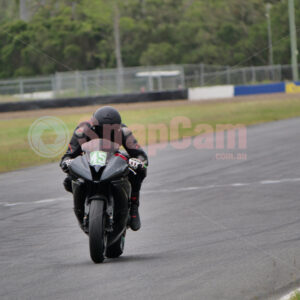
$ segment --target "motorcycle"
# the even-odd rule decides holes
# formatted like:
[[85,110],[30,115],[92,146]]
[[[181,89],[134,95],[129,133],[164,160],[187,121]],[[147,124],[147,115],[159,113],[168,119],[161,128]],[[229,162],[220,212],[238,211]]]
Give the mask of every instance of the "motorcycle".
[[83,223],[83,229],[89,237],[89,241],[90,257],[94,263],[102,263],[105,258],[116,258],[122,255],[124,248],[126,231],[128,227],[129,220],[131,185],[128,179],[129,172],[135,172],[128,166],[128,157],[119,150],[120,146],[113,142],[103,139],[94,139],[82,145],[83,155],[79,156],[72,161],[68,167],[73,179],[72,184],[74,188],[79,184],[85,185],[85,209]]

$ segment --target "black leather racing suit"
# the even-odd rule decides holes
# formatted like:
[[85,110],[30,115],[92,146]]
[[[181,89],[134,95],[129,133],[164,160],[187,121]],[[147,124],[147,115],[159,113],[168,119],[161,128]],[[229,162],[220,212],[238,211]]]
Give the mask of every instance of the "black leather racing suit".
[[[67,150],[61,160],[60,165],[62,167],[63,162],[68,159],[73,159],[82,154],[81,145],[93,139],[102,138],[103,133],[97,133],[96,129],[93,125],[92,121],[87,121],[79,124],[76,128],[74,132],[70,142]],[[136,139],[132,133],[126,125],[122,124],[121,129],[117,137],[112,134],[110,136],[112,141],[116,142],[124,147],[130,157],[139,159],[147,165],[148,165],[148,158],[146,153],[138,143]],[[142,182],[146,176],[146,168],[142,168],[144,169],[139,170],[135,176],[130,171],[129,177],[132,187],[132,200],[139,202],[139,193],[141,186]],[[72,179],[68,174],[64,181],[64,186],[67,191],[72,192]]]

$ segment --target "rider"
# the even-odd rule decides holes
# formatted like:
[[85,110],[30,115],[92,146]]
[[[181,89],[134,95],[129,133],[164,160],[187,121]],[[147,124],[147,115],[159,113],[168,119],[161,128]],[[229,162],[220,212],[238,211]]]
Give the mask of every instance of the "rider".
[[68,168],[72,160],[73,159],[82,154],[81,145],[88,141],[99,138],[105,138],[122,145],[130,156],[129,163],[130,166],[135,169],[136,176],[130,171],[129,178],[132,186],[130,216],[130,226],[132,230],[136,231],[140,229],[141,225],[138,208],[139,206],[139,197],[141,185],[143,180],[146,176],[146,168],[148,164],[148,158],[146,153],[137,142],[137,141],[128,127],[121,122],[121,117],[118,111],[114,108],[110,106],[105,106],[98,109],[93,115],[90,121],[86,121],[81,123],[76,127],[66,152],[62,158],[60,164],[60,166],[64,172],[68,174],[63,183],[66,190],[74,194],[74,212],[79,222],[81,228],[83,228],[84,207],[85,193],[85,188],[83,184],[76,185],[72,184],[72,179],[68,172]]

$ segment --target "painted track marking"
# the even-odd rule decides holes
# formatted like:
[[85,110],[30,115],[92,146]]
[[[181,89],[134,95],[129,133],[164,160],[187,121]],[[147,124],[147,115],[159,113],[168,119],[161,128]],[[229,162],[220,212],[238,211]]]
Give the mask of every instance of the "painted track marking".
[[[148,190],[142,191],[142,194],[163,193],[170,193],[185,192],[197,190],[213,189],[230,188],[238,188],[247,186],[262,185],[278,184],[287,183],[296,183],[300,182],[300,178],[282,178],[284,179],[268,180],[264,180],[256,182],[247,183],[243,183],[239,182],[219,185],[216,184],[200,186],[185,187],[174,189],[162,189]],[[63,197],[51,198],[34,201],[26,202],[11,202],[13,203],[5,202],[0,202],[0,206],[7,207],[13,207],[23,205],[38,205],[56,202],[63,201],[70,201],[72,197]]]

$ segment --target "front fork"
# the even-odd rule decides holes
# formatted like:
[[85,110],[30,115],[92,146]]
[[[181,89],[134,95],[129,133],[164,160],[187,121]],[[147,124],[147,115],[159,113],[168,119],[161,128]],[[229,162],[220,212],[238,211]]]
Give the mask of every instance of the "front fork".
[[[114,212],[114,200],[111,186],[109,186],[109,190],[108,197],[106,197],[100,196],[101,200],[100,199],[97,201],[104,201],[105,203],[106,211],[105,209],[106,216],[105,229],[108,233],[113,231],[113,226],[114,222],[113,218]],[[97,195],[94,196],[86,199],[85,204],[85,212],[83,220],[83,224],[84,228],[88,231],[89,223],[89,217],[90,203],[93,198],[97,198]]]
[[106,228],[107,232],[111,232],[113,231],[113,227],[114,219],[113,221],[114,209],[114,200],[112,192],[112,188],[110,184],[109,186],[109,193],[108,200],[106,204],[106,211],[107,217]]

